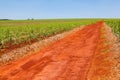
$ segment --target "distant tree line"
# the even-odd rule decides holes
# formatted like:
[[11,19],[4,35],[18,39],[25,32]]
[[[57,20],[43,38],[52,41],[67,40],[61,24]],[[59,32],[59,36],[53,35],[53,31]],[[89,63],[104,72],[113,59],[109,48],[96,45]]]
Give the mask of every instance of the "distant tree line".
[[34,18],[29,19],[31,18],[26,19],[29,20],[34,20]]
[[1,20],[11,20],[9,19],[0,19]]

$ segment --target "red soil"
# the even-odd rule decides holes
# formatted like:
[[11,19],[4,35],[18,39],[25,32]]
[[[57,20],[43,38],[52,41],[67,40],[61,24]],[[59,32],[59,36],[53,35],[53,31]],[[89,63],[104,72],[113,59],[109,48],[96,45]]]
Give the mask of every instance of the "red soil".
[[[95,58],[94,60],[95,55],[100,53],[100,48],[99,48],[101,32],[101,28],[103,27],[104,22],[98,22],[98,23],[86,26],[86,27],[81,30],[76,31],[64,38],[50,45],[41,51],[37,53],[27,57],[20,60],[15,61],[9,64],[0,67],[0,80],[87,80],[87,79],[95,76],[96,75],[103,74],[103,72],[99,72],[95,74],[94,75],[94,71],[92,68],[96,66],[95,65],[91,63],[97,59]],[[98,80],[96,79],[88,79],[91,80]],[[90,75],[88,74],[93,74],[93,75],[88,76]],[[98,61],[99,65],[100,64],[99,62],[101,61]],[[96,64],[98,63],[96,62],[95,62]],[[89,71],[92,70],[93,70],[93,71]],[[99,58],[98,60],[100,60]],[[101,43],[102,45],[102,42]]]
[[6,47],[2,49],[0,49],[0,57],[3,53],[4,54],[11,51],[12,50],[16,50],[14,49],[20,48],[26,45],[31,44],[32,44],[38,41],[37,39],[32,39],[34,40],[30,40],[29,42],[22,42],[19,44],[12,45],[11,43],[6,43],[5,45]]

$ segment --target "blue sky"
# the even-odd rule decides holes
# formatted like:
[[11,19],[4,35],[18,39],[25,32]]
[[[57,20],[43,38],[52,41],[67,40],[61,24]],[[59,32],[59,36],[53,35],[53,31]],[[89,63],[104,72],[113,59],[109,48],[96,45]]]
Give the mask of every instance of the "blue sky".
[[61,18],[120,18],[120,0],[0,0],[0,19],[6,18],[9,19],[25,19],[29,18],[42,19]]

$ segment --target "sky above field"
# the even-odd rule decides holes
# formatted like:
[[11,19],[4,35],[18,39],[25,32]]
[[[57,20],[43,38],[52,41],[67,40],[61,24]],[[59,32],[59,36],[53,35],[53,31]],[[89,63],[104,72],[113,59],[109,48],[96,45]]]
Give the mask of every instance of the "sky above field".
[[30,18],[39,19],[44,19],[61,18],[117,18],[119,17],[120,19],[120,0],[0,0],[0,19],[26,19]]

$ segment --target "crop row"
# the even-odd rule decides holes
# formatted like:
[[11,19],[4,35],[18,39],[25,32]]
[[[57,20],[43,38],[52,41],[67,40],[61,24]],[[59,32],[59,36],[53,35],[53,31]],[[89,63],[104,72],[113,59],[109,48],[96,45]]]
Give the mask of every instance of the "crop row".
[[40,40],[53,35],[69,30],[70,30],[76,27],[80,27],[78,26],[89,24],[94,22],[97,20],[34,20],[32,21],[0,21],[0,48],[5,48],[10,46],[11,45],[15,45],[23,43],[21,42],[26,42],[30,43],[31,41],[31,40],[35,39],[36,40]]
[[120,19],[112,19],[110,20],[106,20],[107,25],[109,25],[112,29],[116,36],[120,37]]
[[[18,45],[22,43],[23,42],[25,42],[30,43],[32,39],[33,40],[41,40],[48,37],[65,31],[70,30],[76,27],[80,27],[81,25],[85,25],[93,23],[101,19],[66,19],[68,20],[63,19],[61,20],[23,20],[25,21],[21,20],[15,20],[11,21],[13,20],[7,21],[0,21],[0,49],[2,48],[6,48],[10,46],[8,45]],[[105,22],[110,26],[117,36],[120,36],[120,20],[118,19],[105,19]]]

